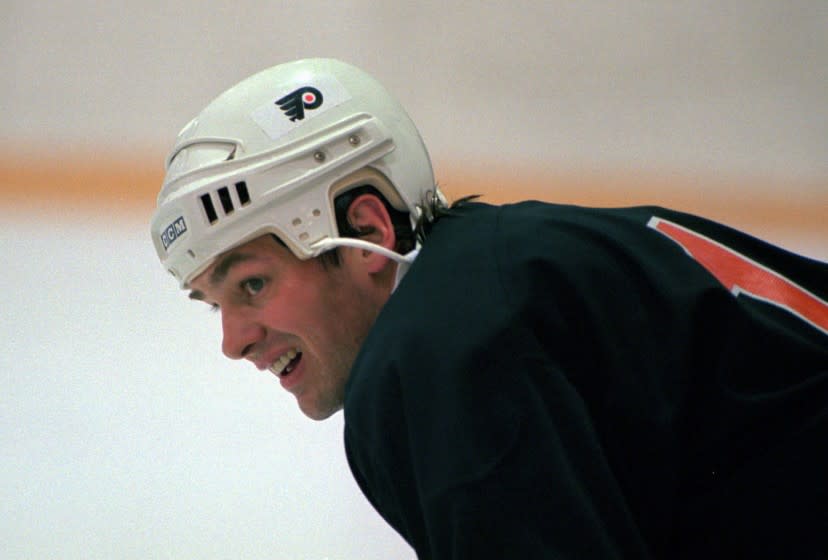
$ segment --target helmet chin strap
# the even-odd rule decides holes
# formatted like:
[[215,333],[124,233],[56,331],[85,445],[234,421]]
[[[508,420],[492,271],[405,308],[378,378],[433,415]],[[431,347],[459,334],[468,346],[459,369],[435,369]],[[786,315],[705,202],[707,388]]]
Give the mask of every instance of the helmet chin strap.
[[373,252],[380,254],[401,264],[411,265],[416,257],[416,253],[409,253],[409,255],[402,255],[379,245],[361,239],[336,237],[337,238],[326,238],[312,244],[312,247],[316,256],[325,251],[339,247],[349,247],[367,250]]

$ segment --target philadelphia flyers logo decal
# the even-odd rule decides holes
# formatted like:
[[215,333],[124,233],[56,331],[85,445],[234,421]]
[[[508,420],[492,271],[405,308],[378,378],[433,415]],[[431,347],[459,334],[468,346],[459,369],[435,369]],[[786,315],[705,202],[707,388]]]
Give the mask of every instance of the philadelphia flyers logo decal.
[[653,216],[647,225],[674,241],[703,266],[736,296],[744,294],[777,306],[789,312],[828,335],[828,303],[780,274],[709,238],[677,224]]
[[323,102],[323,94],[317,89],[310,86],[306,86],[293,91],[277,100],[275,102],[287,117],[293,122],[305,119],[305,110],[313,110],[319,108]]
[[320,117],[351,99],[351,94],[333,75],[320,74],[313,77],[311,81],[292,81],[272,91],[266,102],[254,108],[248,116],[273,140],[277,140],[313,119]]

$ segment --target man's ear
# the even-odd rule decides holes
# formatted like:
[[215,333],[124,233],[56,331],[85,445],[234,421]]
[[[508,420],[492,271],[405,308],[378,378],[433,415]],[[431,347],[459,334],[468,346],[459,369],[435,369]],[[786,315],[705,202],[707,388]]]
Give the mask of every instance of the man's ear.
[[[393,251],[397,242],[394,226],[386,206],[376,194],[362,194],[353,200],[348,208],[346,216],[351,226],[362,234],[359,238],[381,246]],[[379,272],[387,264],[388,258],[377,253],[360,249],[360,256],[368,265],[370,272]]]

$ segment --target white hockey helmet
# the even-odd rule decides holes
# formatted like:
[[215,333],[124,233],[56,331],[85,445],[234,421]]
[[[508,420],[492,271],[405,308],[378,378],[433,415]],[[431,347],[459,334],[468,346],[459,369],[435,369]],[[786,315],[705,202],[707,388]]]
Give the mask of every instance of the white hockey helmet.
[[332,59],[309,59],[279,65],[250,77],[220,95],[181,131],[166,164],[166,174],[151,223],[152,242],[164,267],[176,277],[183,289],[221,253],[268,232],[277,235],[299,259],[308,259],[345,242],[339,239],[333,205],[333,197],[355,186],[375,186],[397,210],[409,211],[413,226],[430,198],[444,199],[435,184],[430,159],[419,132],[400,104],[375,79],[353,66]]

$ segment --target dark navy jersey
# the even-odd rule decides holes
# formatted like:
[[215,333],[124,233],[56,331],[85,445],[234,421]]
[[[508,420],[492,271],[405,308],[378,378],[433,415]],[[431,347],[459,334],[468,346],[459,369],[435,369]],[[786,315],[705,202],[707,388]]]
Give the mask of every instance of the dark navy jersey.
[[353,474],[369,501],[424,559],[555,558],[827,558],[828,549],[828,265],[798,256],[716,223],[661,208],[593,209],[530,202],[499,207],[471,203],[437,222],[413,265],[382,311],[356,360],[345,393],[345,446]]

